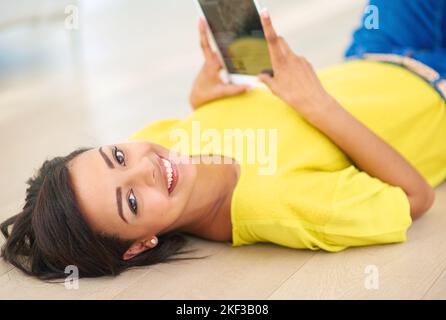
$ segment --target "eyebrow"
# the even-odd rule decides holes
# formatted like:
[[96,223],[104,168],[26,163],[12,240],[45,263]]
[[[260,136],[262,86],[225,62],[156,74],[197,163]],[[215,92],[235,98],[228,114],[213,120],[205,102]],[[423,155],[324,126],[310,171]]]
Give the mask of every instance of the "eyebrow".
[[128,223],[123,214],[122,203],[122,198],[121,193],[122,195],[121,188],[122,187],[118,187],[117,189],[116,187],[116,198],[118,210],[118,213],[122,220]]
[[[121,187],[117,187],[116,190],[116,200],[118,211],[118,213],[120,217],[124,222],[128,223],[128,222],[125,218],[123,213],[122,200],[122,192]],[[102,147],[100,147],[99,150],[99,152],[104,160],[106,164],[110,169],[114,169],[115,168],[113,164],[107,155],[103,152]]]
[[102,147],[100,147],[99,150],[99,152],[103,158],[107,165],[110,169],[114,169],[114,166],[112,162],[107,155],[103,152]]

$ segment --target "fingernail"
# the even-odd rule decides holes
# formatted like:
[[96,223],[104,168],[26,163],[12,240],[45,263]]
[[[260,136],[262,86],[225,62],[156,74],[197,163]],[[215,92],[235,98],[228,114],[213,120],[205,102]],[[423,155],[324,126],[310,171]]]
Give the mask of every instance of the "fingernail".
[[274,76],[274,71],[271,69],[265,69],[261,71],[262,76],[263,75],[266,75],[272,77]]
[[270,17],[269,14],[268,10],[266,7],[262,9],[261,12],[261,16],[265,18],[269,18]]

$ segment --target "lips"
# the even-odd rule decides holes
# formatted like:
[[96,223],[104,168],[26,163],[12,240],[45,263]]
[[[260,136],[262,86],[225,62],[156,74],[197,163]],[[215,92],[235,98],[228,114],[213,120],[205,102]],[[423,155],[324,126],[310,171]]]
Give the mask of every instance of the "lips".
[[169,194],[171,194],[174,190],[177,184],[179,175],[178,173],[178,169],[175,163],[172,161],[168,159],[161,157],[159,157],[160,161],[160,167],[162,168],[163,174],[165,178],[166,184]]

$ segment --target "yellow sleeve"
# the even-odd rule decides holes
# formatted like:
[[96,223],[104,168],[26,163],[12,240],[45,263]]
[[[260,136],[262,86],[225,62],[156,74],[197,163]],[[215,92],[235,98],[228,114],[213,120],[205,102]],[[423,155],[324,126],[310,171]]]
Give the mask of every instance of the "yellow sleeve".
[[390,185],[359,170],[353,165],[341,171],[332,200],[333,215],[325,227],[325,243],[334,251],[339,251],[347,247],[389,243],[403,242],[407,240],[406,233],[412,222],[410,214],[410,204],[404,191],[399,187]]

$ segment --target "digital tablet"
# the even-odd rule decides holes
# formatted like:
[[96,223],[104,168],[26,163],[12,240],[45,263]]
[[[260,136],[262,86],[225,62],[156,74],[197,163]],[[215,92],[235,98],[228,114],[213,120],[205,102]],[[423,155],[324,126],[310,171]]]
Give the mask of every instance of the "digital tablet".
[[226,81],[236,84],[248,84],[255,87],[263,87],[263,84],[257,80],[257,75],[263,72],[267,72],[272,75],[272,67],[268,48],[260,18],[260,13],[261,8],[256,0],[194,0],[199,10],[200,15],[205,18],[210,29],[211,40],[224,65],[224,76]]

